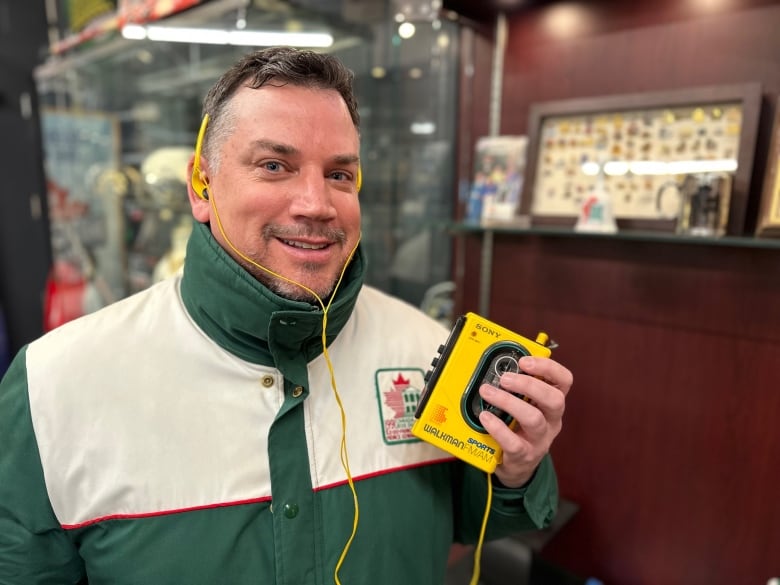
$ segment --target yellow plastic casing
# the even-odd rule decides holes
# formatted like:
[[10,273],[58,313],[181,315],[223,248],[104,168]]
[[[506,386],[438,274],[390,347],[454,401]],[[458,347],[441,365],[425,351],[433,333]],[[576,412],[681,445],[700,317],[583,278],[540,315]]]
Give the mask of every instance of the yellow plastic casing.
[[[524,355],[550,357],[551,351],[546,345],[549,339],[546,333],[539,333],[535,342],[474,313],[469,312],[459,318],[453,327],[445,344],[439,348],[439,356],[432,361],[433,369],[426,374],[426,385],[421,394],[411,431],[413,435],[488,473],[492,473],[501,461],[502,451],[498,444],[478,422],[476,410],[473,405],[479,402],[478,389],[484,382],[497,385],[499,374],[487,371],[494,368],[496,358],[518,359]],[[511,426],[515,422],[504,413],[503,419]]]

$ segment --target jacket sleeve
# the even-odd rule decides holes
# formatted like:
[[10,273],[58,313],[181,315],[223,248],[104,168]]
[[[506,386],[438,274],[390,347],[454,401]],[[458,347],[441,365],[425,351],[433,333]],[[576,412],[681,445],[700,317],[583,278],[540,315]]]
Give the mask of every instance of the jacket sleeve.
[[57,520],[49,502],[41,462],[33,428],[28,395],[26,364],[26,348],[22,348],[0,384],[0,585],[73,585],[79,583],[84,575],[83,565],[75,547]]
[[[542,529],[551,523],[557,511],[558,499],[558,490],[557,479],[552,460],[548,453],[542,460],[529,483],[521,488],[515,489],[493,486],[492,499],[485,538],[489,540],[500,538],[526,530]],[[467,544],[474,544],[478,540],[488,495],[488,475],[474,467],[458,461],[460,480],[454,502],[455,508],[455,541]]]

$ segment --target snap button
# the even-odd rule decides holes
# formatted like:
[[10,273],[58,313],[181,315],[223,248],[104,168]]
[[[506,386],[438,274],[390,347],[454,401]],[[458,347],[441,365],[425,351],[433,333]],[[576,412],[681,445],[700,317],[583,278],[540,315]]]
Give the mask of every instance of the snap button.
[[296,398],[302,395],[303,391],[303,389],[301,386],[297,386],[293,389],[292,393],[292,397]]
[[274,377],[270,375],[266,375],[262,378],[261,382],[264,387],[268,388],[273,386],[274,384]]
[[288,503],[284,505],[284,513],[287,518],[292,519],[296,517],[299,511],[299,507],[295,504]]

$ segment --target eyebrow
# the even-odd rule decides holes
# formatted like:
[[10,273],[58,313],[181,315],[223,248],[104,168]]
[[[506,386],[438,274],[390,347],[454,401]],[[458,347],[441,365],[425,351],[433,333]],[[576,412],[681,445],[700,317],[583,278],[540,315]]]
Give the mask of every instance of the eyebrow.
[[264,149],[281,155],[293,155],[300,154],[299,150],[293,146],[268,140],[260,139],[261,140],[256,140],[251,143],[253,147]]
[[343,154],[345,155],[337,155],[332,158],[333,162],[337,164],[342,165],[358,164],[360,159],[357,155],[349,155]]
[[[293,146],[264,139],[259,139],[251,143],[253,147],[273,152],[280,155],[292,156],[301,154],[300,150]],[[358,155],[350,154],[340,154],[331,157],[332,162],[339,165],[359,164],[360,159]]]

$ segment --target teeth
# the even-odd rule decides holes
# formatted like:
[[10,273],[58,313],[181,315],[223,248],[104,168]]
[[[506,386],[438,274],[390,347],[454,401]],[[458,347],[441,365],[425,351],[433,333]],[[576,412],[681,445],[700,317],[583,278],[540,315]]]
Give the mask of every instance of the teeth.
[[299,242],[295,242],[286,240],[283,240],[284,243],[291,246],[303,249],[307,249],[316,250],[323,249],[328,245],[324,244],[316,245]]

